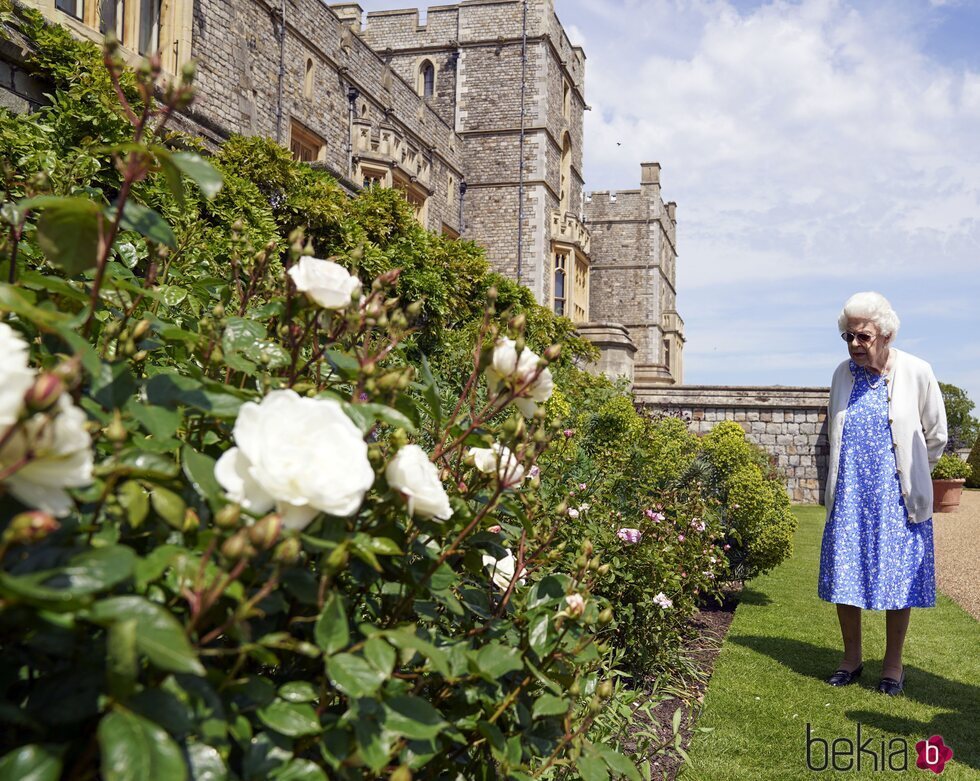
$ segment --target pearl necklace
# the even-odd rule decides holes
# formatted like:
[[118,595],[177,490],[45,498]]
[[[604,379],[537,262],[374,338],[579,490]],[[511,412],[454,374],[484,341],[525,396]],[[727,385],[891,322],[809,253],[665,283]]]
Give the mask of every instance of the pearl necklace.
[[884,375],[879,375],[878,384],[872,383],[870,375],[866,367],[862,367],[863,372],[867,383],[871,389],[876,389],[881,386],[881,381],[884,377]]

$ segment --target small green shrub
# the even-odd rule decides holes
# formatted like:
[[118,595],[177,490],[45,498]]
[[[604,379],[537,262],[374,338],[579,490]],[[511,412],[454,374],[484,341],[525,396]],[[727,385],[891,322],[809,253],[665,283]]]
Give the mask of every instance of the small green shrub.
[[972,448],[966,463],[971,467],[971,473],[966,480],[966,487],[971,488],[980,488],[980,438],[979,436]]
[[716,426],[702,438],[702,456],[706,466],[706,487],[724,507],[723,527],[731,540],[730,557],[733,575],[747,579],[771,570],[792,554],[792,539],[797,523],[784,487],[773,471],[765,452],[749,443],[742,428],[736,422],[726,421]]
[[973,472],[972,466],[955,455],[949,453],[942,455],[932,471],[932,478],[939,480],[951,480],[969,478]]

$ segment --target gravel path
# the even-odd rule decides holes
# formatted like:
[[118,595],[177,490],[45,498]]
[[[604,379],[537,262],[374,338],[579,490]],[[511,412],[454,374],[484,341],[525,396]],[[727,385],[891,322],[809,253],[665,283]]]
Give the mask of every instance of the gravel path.
[[956,512],[936,514],[933,519],[937,588],[955,601],[980,621],[980,491],[964,491],[961,504]]

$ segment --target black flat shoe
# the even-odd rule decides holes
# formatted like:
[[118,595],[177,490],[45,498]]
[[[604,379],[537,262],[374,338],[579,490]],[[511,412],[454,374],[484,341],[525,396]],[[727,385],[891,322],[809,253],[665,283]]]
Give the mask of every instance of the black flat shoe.
[[889,677],[882,677],[878,682],[877,692],[891,696],[896,696],[904,692],[905,672],[904,668],[900,680],[896,680]]
[[854,671],[849,671],[842,669],[837,670],[825,681],[832,686],[845,686],[854,683],[860,677],[863,670],[863,662]]

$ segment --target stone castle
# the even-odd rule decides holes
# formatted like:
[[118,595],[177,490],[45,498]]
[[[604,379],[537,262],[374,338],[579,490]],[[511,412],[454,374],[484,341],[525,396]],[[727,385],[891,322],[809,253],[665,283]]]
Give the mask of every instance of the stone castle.
[[[165,70],[174,74],[190,58],[198,62],[198,98],[182,119],[186,128],[216,145],[233,133],[267,136],[288,147],[296,158],[327,169],[351,192],[374,185],[400,189],[426,229],[473,240],[484,247],[495,269],[527,286],[541,304],[572,319],[581,334],[599,346],[603,356],[593,369],[628,378],[638,391],[682,383],[684,327],[676,308],[676,205],[662,201],[659,163],[642,164],[639,189],[585,194],[583,178],[583,122],[586,109],[584,51],[571,43],[554,9],[554,0],[473,0],[430,8],[422,25],[417,9],[364,13],[357,3],[328,4],[313,0],[20,0],[83,37],[97,39],[113,28],[133,58],[159,49]],[[43,99],[30,84],[29,63],[0,53],[0,104],[24,110]]]

